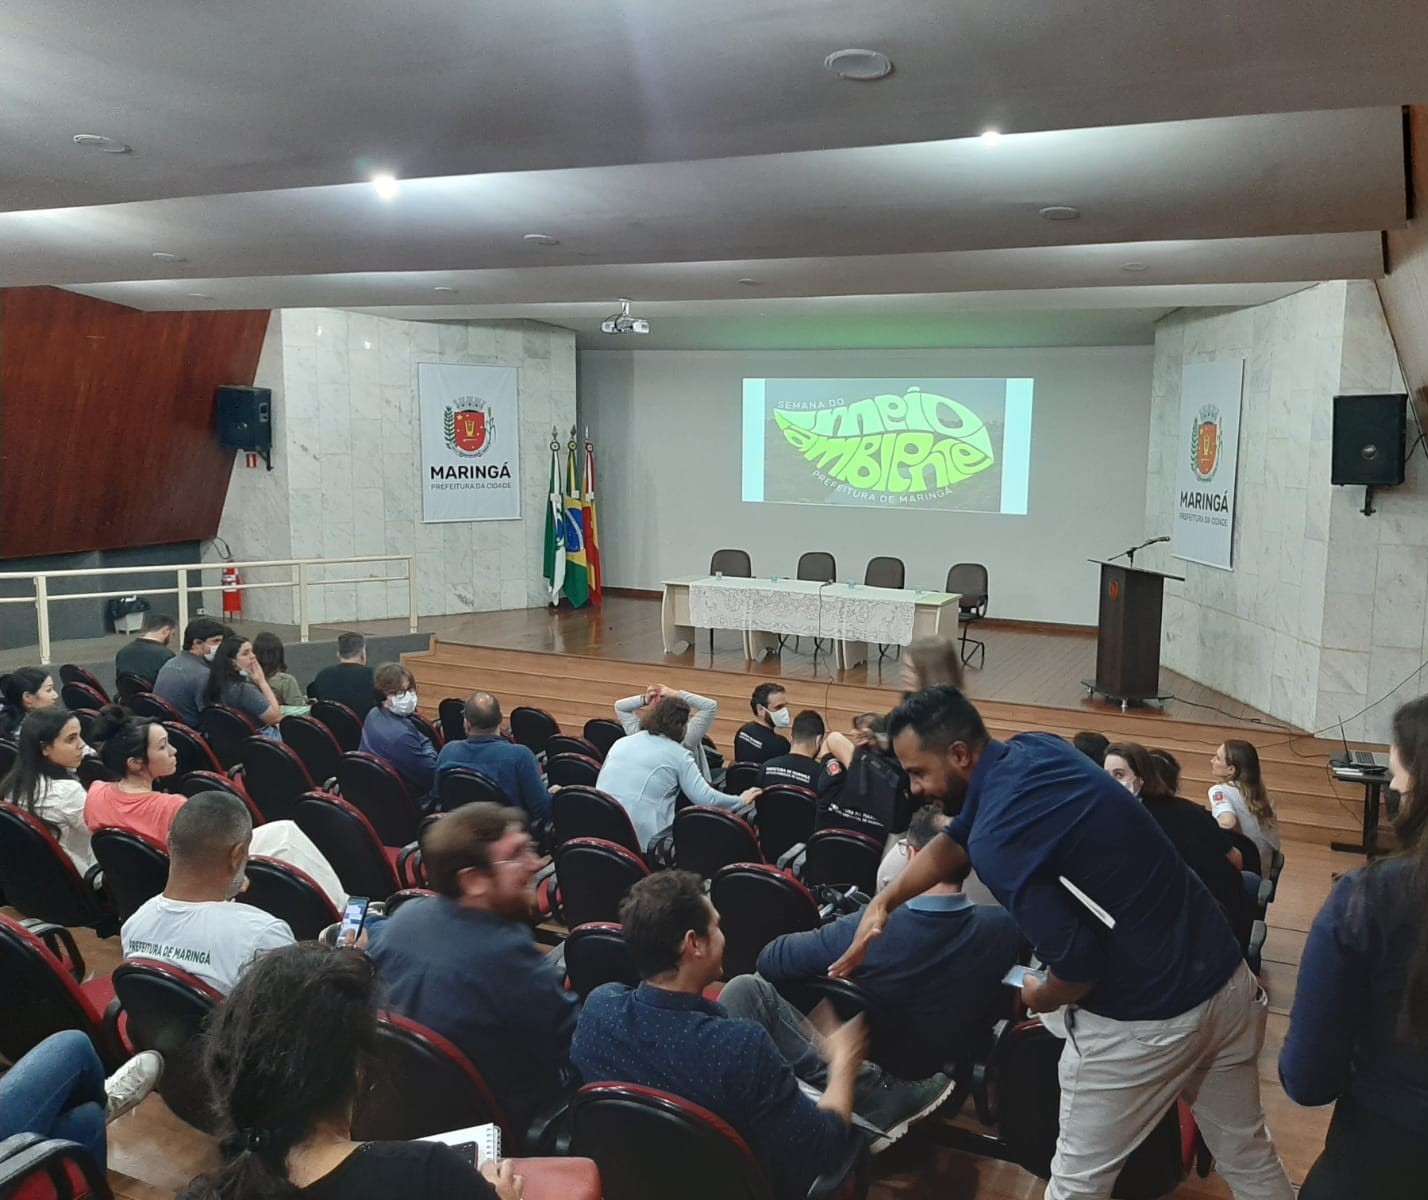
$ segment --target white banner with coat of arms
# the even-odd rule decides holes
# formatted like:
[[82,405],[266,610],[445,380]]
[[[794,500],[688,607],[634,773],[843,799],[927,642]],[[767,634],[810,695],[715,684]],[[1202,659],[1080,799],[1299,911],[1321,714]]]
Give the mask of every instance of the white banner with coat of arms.
[[1178,455],[1172,548],[1175,557],[1225,569],[1231,569],[1236,495],[1237,463],[1244,367],[1243,358],[1209,363],[1188,364],[1183,368],[1179,430],[1175,445]]
[[520,470],[517,371],[515,367],[446,363],[418,363],[418,398],[420,415],[422,519],[423,523],[515,519],[520,518]]

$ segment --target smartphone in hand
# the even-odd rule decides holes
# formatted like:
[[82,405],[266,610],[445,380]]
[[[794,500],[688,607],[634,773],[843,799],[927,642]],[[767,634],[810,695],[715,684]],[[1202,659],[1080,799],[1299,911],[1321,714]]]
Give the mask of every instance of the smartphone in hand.
[[346,902],[343,918],[337,934],[336,943],[338,947],[353,947],[360,936],[365,923],[370,902],[369,898],[361,897],[349,897]]
[[1018,965],[1011,968],[1001,981],[1006,985],[1019,990],[1023,987],[1028,976],[1039,981],[1044,981],[1046,977],[1044,973],[1034,970],[1028,966]]

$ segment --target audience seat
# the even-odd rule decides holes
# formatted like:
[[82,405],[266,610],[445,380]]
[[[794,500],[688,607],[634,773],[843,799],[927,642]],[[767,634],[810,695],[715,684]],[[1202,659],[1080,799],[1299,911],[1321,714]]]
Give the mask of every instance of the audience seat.
[[113,988],[125,1015],[125,1035],[133,1051],[156,1050],[164,1056],[164,1071],[157,1090],[171,1110],[184,1121],[206,1132],[215,1132],[219,1122],[212,1108],[211,1093],[202,1065],[204,1025],[224,999],[221,993],[196,977],[166,962],[138,956],[126,960],[113,970]]
[[420,712],[414,712],[409,716],[411,721],[424,736],[432,743],[433,747],[439,751],[445,743],[445,737],[443,729]]
[[95,755],[85,756],[76,770],[76,775],[79,781],[87,790],[96,781],[118,782],[119,777],[116,772],[111,770]]
[[883,844],[868,835],[847,830],[830,828],[815,832],[808,839],[799,874],[803,882],[810,887],[829,886],[842,890],[853,886],[870,897],[877,891],[877,874],[884,852]]
[[[85,668],[74,664],[63,664],[59,670],[59,677],[62,685],[78,684],[90,688],[102,701],[101,707],[111,702],[107,691],[98,677]],[[66,701],[66,707],[72,707]]]
[[125,707],[132,709],[134,699],[141,694],[153,692],[154,681],[132,673],[120,673],[116,680],[116,701]]
[[396,864],[401,851],[383,845],[376,831],[360,810],[343,798],[314,790],[299,797],[294,810],[294,819],[332,867],[349,895],[384,901],[401,887]]
[[545,766],[546,779],[552,787],[562,787],[576,785],[595,787],[598,781],[601,765],[597,759],[581,754],[567,753],[548,754]]
[[576,838],[557,846],[554,857],[560,909],[567,925],[572,927],[590,922],[616,922],[619,918],[619,904],[634,884],[651,873],[643,858],[623,846],[597,838]]
[[115,935],[119,925],[110,904],[97,888],[94,869],[83,877],[45,824],[24,809],[0,801],[0,879],[3,883],[7,903],[33,918],[61,926],[93,927],[101,938]]
[[176,779],[195,771],[207,771],[222,774],[224,769],[206,739],[196,731],[180,722],[164,721],[162,725],[167,732],[170,744],[175,749],[177,761],[175,776],[170,778]]
[[750,788],[757,786],[761,767],[759,763],[737,761],[727,765],[723,786],[723,790],[728,794],[739,795]]
[[219,771],[198,770],[176,777],[177,783],[170,789],[191,798],[205,791],[222,791],[241,799],[247,807],[255,827],[265,823],[265,818],[245,789],[241,779],[233,777]]
[[710,806],[692,805],[676,813],[673,824],[674,854],[675,864],[679,869],[692,871],[709,880],[723,867],[736,863],[762,863],[764,859],[756,830],[746,821],[730,812]]
[[811,789],[791,784],[774,784],[764,789],[756,801],[754,824],[758,831],[765,861],[776,863],[791,849],[808,841],[814,831],[817,797]]
[[562,731],[554,718],[544,710],[528,706],[518,706],[510,712],[510,729],[512,738],[516,743],[527,747],[540,758],[544,757],[548,740]]
[[959,594],[959,614],[960,652],[963,663],[969,664],[973,654],[979,655],[979,667],[985,664],[985,642],[967,637],[968,627],[985,619],[988,602],[989,579],[986,566],[976,563],[957,563],[949,569],[944,588],[946,592]]
[[243,712],[225,705],[213,705],[201,710],[198,729],[208,741],[215,755],[225,770],[230,770],[242,760],[243,746],[245,740],[256,735],[258,731],[256,723]]
[[625,736],[623,728],[618,722],[607,718],[593,718],[586,722],[582,732],[585,739],[598,748],[602,762],[616,741]]
[[446,743],[458,742],[465,739],[466,735],[464,720],[465,702],[462,698],[448,697],[440,701],[438,707],[438,718]]
[[417,886],[404,888],[395,893],[387,899],[385,906],[385,913],[389,918],[405,903],[436,897],[438,893],[428,888]]
[[1260,851],[1256,843],[1240,830],[1227,830],[1225,831],[1233,845],[1240,853],[1242,862],[1241,870],[1250,872],[1264,879],[1265,873],[1262,867]]
[[254,856],[249,859],[247,870],[249,887],[237,897],[238,901],[257,907],[286,922],[298,941],[315,940],[324,928],[341,919],[341,914],[324,891],[303,871],[281,860],[264,856]]
[[711,882],[709,898],[721,917],[721,926],[726,938],[724,961],[726,978],[755,972],[758,955],[766,945],[781,935],[819,928],[823,917],[811,893],[800,883],[771,865],[737,864],[722,869]]
[[335,701],[314,700],[308,714],[327,727],[345,753],[359,751],[363,726],[362,718],[349,706]]
[[594,760],[597,764],[603,761],[607,752],[583,736],[556,734],[548,740],[546,748],[547,758],[568,754],[580,756]]
[[[617,1200],[775,1200],[767,1177],[743,1138],[718,1115],[667,1092],[625,1083],[593,1082],[582,1087],[571,1102],[568,1118],[571,1154],[593,1159],[599,1168],[606,1198]],[[808,1193],[810,1200],[862,1200],[867,1191],[866,1150],[860,1139],[851,1139],[848,1154],[835,1171],[818,1179]]]
[[128,706],[133,715],[154,721],[183,723],[183,718],[177,709],[153,692],[144,692],[133,697]]
[[326,725],[311,716],[303,715],[288,715],[281,720],[280,727],[283,742],[299,757],[313,782],[323,788],[330,788],[335,781],[343,751],[341,746]]
[[373,755],[362,752],[346,752],[340,759],[336,773],[339,791],[342,797],[362,812],[377,833],[384,846],[404,846],[416,839],[422,813],[410,796],[401,777],[391,765]]
[[76,1143],[31,1132],[23,1132],[0,1141],[0,1196],[8,1200],[112,1200],[112,1194],[105,1174],[87,1151]]
[[61,689],[61,700],[64,706],[72,711],[83,709],[98,711],[109,703],[108,697],[101,689],[82,682],[65,682]]
[[282,742],[258,734],[243,740],[240,748],[245,788],[268,821],[290,819],[298,797],[316,789],[316,784],[293,749]]
[[437,778],[437,811],[448,812],[473,802],[495,803],[504,806],[513,806],[513,801],[492,778],[476,769],[467,767],[453,767],[440,772]]
[[1267,936],[1267,924],[1262,920],[1256,920],[1252,923],[1248,946],[1245,955],[1247,964],[1255,975],[1259,975],[1262,968],[1262,957],[1263,949]]
[[593,787],[571,786],[552,794],[552,822],[555,847],[576,838],[596,838],[613,842],[638,855],[644,855],[644,850],[625,809],[614,797]]
[[91,841],[93,853],[103,873],[103,888],[115,907],[118,921],[122,924],[150,899],[162,892],[167,883],[169,859],[165,846],[144,835],[118,828],[104,828],[94,832]]
[[570,988],[583,1000],[597,987],[607,983],[617,983],[632,987],[638,986],[640,979],[633,958],[623,937],[622,926],[612,922],[591,922],[572,928],[563,946],[565,969]]

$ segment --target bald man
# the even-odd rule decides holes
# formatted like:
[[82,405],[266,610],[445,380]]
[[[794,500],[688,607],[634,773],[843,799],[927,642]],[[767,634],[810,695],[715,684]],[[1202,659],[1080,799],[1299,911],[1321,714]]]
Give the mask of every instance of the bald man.
[[440,806],[442,775],[455,767],[472,768],[489,777],[501,788],[509,802],[522,808],[531,822],[546,823],[550,815],[550,796],[534,755],[528,748],[506,741],[501,735],[502,712],[499,700],[488,692],[476,692],[466,701],[464,713],[466,740],[445,745],[437,758],[435,792]]

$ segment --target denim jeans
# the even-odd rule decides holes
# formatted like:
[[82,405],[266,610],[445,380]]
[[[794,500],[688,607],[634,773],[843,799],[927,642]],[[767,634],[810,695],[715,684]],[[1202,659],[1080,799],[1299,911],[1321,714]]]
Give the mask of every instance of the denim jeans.
[[101,1171],[106,1168],[106,1097],[104,1069],[86,1034],[72,1030],[52,1035],[28,1052],[0,1079],[0,1140],[18,1133],[30,1132],[75,1142],[89,1151]]

